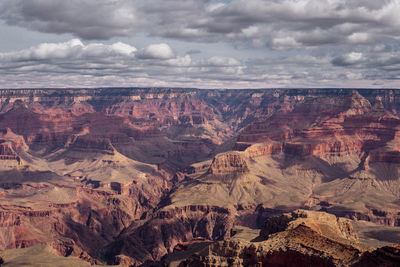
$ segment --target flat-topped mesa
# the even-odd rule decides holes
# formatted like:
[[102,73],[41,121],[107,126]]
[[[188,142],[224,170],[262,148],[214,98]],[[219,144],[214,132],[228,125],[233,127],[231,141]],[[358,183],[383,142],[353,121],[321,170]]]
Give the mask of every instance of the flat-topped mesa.
[[224,174],[241,173],[245,173],[249,172],[248,166],[245,158],[243,154],[239,152],[225,152],[227,153],[222,153],[215,156],[210,167],[208,171],[209,174]]

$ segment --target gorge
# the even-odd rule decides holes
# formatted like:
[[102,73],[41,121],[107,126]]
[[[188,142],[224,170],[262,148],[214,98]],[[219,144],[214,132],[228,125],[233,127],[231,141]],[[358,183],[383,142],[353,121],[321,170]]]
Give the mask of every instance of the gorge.
[[218,90],[171,88],[100,88],[96,89],[0,89],[0,212],[0,256],[12,266],[20,260],[39,261],[45,257],[29,258],[28,254],[57,259],[76,261],[75,265],[100,264],[135,266],[287,266],[301,263],[316,266],[397,266],[400,259],[400,242],[400,89],[267,89]]

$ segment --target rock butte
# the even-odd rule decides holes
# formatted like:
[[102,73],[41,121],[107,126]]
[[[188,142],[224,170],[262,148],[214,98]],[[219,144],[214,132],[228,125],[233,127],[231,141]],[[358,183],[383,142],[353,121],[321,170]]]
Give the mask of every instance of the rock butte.
[[82,259],[82,265],[103,263],[124,265],[217,266],[373,266],[381,265],[394,266],[399,260],[399,244],[400,207],[400,90],[352,90],[348,89],[210,90],[154,88],[107,88],[103,89],[48,89],[0,90],[0,246],[2,259],[12,265],[24,260],[41,263],[40,257],[30,258],[29,254],[71,258],[71,263]]

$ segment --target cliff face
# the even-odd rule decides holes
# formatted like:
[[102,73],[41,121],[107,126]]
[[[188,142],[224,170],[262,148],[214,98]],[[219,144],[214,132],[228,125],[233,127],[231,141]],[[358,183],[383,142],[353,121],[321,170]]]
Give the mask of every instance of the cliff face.
[[255,143],[262,143],[281,142],[284,151],[288,153],[306,155],[323,155],[346,153],[358,153],[383,146],[388,142],[393,140],[398,129],[399,125],[399,119],[375,106],[373,107],[368,100],[362,97],[358,92],[349,95],[338,97],[315,99],[309,99],[295,106],[291,112],[281,113],[277,113],[271,116],[268,120],[251,124],[244,129],[240,134],[237,140],[237,147],[245,147]]
[[244,173],[249,172],[248,166],[244,157],[239,153],[226,153],[222,154],[218,154],[213,160],[209,169],[209,173],[212,174],[223,174]]
[[387,246],[374,250],[368,250],[358,242],[358,236],[353,230],[351,220],[336,217],[327,213],[297,210],[293,212],[269,218],[262,229],[259,238],[249,241],[238,238],[232,238],[227,241],[214,242],[201,249],[179,263],[179,266],[202,266],[206,265],[219,266],[338,266],[397,266],[399,258],[399,249],[397,245]]
[[365,266],[367,267],[372,266],[394,266],[398,265],[398,262],[400,262],[400,249],[399,245],[395,245],[391,246],[387,246],[377,249],[374,251],[364,253],[361,259],[353,266]]
[[364,250],[358,246],[357,235],[353,232],[350,220],[339,219],[332,215],[316,212],[297,210],[292,213],[270,218],[265,224],[261,232],[260,239],[256,242],[240,240],[233,240],[214,243],[181,263],[180,266],[200,266],[210,264],[217,266],[289,266],[293,264],[297,266],[348,266],[353,264],[359,260],[359,256]]
[[172,253],[177,246],[189,240],[200,238],[203,240],[223,240],[230,237],[231,231],[234,221],[234,214],[233,210],[225,208],[213,206],[197,205],[199,206],[188,206],[184,207],[158,211],[145,220],[135,222],[123,231],[116,241],[112,243],[108,246],[106,251],[107,259],[110,263],[117,263],[120,256],[125,256],[142,263],[149,260],[159,260],[168,253]]
[[[0,249],[20,248],[45,243],[64,256],[76,256],[94,263],[101,261],[124,264],[137,264],[158,260],[199,240],[210,242],[226,240],[233,236],[235,225],[263,227],[262,236],[283,250],[271,250],[263,245],[223,242],[213,244],[210,249],[222,257],[209,257],[209,264],[214,261],[220,264],[291,264],[297,260],[323,266],[335,264],[341,260],[352,263],[360,249],[352,244],[358,240],[346,220],[300,212],[265,221],[272,214],[303,208],[326,211],[340,216],[396,226],[400,224],[398,201],[400,194],[399,166],[400,162],[399,130],[400,94],[397,90],[216,90],[137,88],[109,88],[103,89],[29,90],[0,90]],[[313,238],[319,246],[328,246],[332,251],[327,254],[308,242],[306,238]],[[288,248],[278,242],[286,237],[293,241]],[[235,255],[233,263],[228,262],[228,255]],[[280,237],[270,239],[271,234]],[[193,264],[200,259],[191,259]]]

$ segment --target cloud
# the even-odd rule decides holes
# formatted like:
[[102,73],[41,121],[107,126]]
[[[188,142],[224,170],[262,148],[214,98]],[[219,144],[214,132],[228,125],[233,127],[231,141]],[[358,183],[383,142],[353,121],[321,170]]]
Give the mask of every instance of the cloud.
[[186,54],[191,55],[196,54],[200,54],[203,52],[201,50],[197,49],[191,49],[188,51],[186,51]]
[[[400,0],[373,1],[369,0],[188,0],[134,0],[1,0],[0,5],[0,22],[40,32],[59,34],[59,38],[50,40],[64,40],[71,35],[76,38],[66,42],[47,42],[25,49],[0,54],[0,84],[24,84],[23,77],[34,84],[48,81],[55,85],[70,79],[79,83],[80,76],[89,84],[109,84],[114,79],[114,86],[131,83],[170,86],[175,85],[235,87],[312,86],[339,86],[346,83],[373,86],[380,84],[391,86],[400,76]],[[137,41],[138,48],[130,44],[133,40]]]
[[133,36],[139,33],[190,41],[211,42],[247,42],[251,45],[270,44],[273,49],[286,49],[334,44],[357,44],[368,43],[385,38],[393,38],[400,34],[400,4],[398,0],[371,1],[359,0],[331,0],[327,1],[313,0],[241,0],[221,1],[189,0],[185,1],[175,0],[139,0],[135,1],[125,0],[17,0],[3,0],[0,4],[0,19],[11,25],[15,25],[43,32],[63,34],[69,33],[86,40],[104,40],[120,36]]
[[221,80],[237,80],[242,73],[244,66],[237,59],[230,57],[216,56],[205,59],[193,60],[190,55],[176,55],[167,43],[151,44],[142,49],[137,49],[133,46],[122,42],[117,42],[113,44],[93,43],[85,43],[78,39],[73,39],[67,42],[55,43],[45,43],[26,49],[12,52],[0,53],[0,88],[3,84],[14,85],[10,87],[23,87],[27,81],[31,82],[29,87],[39,84],[46,86],[72,86],[71,81],[79,84],[79,76],[82,84],[102,86],[112,85],[110,81],[118,82],[119,87],[129,81],[136,84],[147,82],[154,86],[158,85],[163,86],[174,84],[178,85],[189,84],[195,81],[203,86],[212,84],[214,86]]
[[89,40],[94,39],[109,39],[116,36],[128,36],[142,24],[143,19],[139,19],[135,7],[130,1],[124,0],[119,1],[111,0],[71,0],[67,1],[59,0],[3,0],[0,5],[0,18],[10,25],[14,25],[24,27],[42,32],[63,34],[61,33],[71,33],[81,38]]
[[278,50],[281,50],[299,47],[300,45],[294,38],[290,36],[285,36],[287,37],[281,37],[273,38],[271,41],[271,47]]
[[221,67],[226,66],[240,66],[240,62],[234,58],[228,57],[215,56],[208,59],[205,64],[208,65]]
[[[377,39],[392,38],[394,32],[400,33],[398,28],[400,19],[396,15],[400,10],[399,0],[377,2],[346,0],[332,0],[328,1],[310,0],[285,0],[281,1],[267,0],[233,0],[228,2],[209,5],[202,1],[191,1],[193,7],[186,9],[182,6],[180,10],[181,16],[168,12],[161,13],[157,10],[149,10],[148,16],[152,17],[153,25],[153,34],[166,37],[192,41],[215,42],[225,41],[230,43],[241,42],[248,42],[257,46],[261,43],[270,44],[273,49],[283,49],[277,45],[282,43],[284,49],[319,46],[333,44],[349,44],[370,43]],[[177,5],[175,1],[168,1],[169,5],[173,2]]]
[[354,65],[361,62],[363,59],[363,54],[359,52],[352,52],[345,55],[337,57],[332,60],[332,64],[338,66],[347,66]]
[[78,39],[74,39],[70,41],[63,43],[45,43],[40,45],[36,48],[33,48],[27,51],[23,51],[20,55],[20,59],[35,59],[40,60],[52,58],[54,59],[72,57],[81,52],[81,50],[83,47],[83,43]]
[[356,43],[354,44],[361,43],[368,43],[372,41],[371,35],[369,33],[363,32],[355,32],[347,37],[349,42],[352,43]]
[[349,87],[353,85],[359,87],[395,87],[395,83],[400,77],[400,49],[394,45],[386,45],[351,51],[341,54],[334,51],[330,54],[311,55],[305,51],[293,54],[283,54],[279,53],[241,60],[233,57],[219,55],[203,58],[194,59],[183,51],[172,52],[172,48],[166,43],[158,44],[151,44],[144,48],[138,49],[129,44],[118,42],[111,44],[107,44],[96,42],[86,43],[76,38],[66,42],[54,43],[44,43],[27,49],[4,53],[0,53],[0,87],[61,87],[70,86],[81,87],[90,86],[170,86],[207,88],[292,87]]
[[138,52],[137,57],[143,59],[170,59],[174,57],[175,57],[174,53],[168,44],[162,43],[158,44],[152,44],[150,45]]
[[135,47],[119,42],[109,45],[98,43],[94,43],[85,45],[78,39],[73,39],[69,41],[60,43],[45,43],[24,50],[6,53],[0,53],[0,59],[4,62],[14,62],[41,61],[60,60],[65,59],[69,60],[80,59],[95,58],[118,57],[134,56],[134,54],[137,50]]
[[191,65],[192,61],[191,57],[188,55],[186,55],[182,57],[179,57],[171,59],[168,60],[167,63],[172,66],[181,67],[187,67]]

